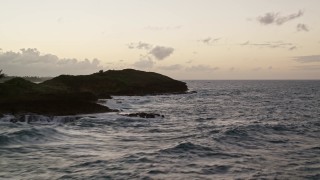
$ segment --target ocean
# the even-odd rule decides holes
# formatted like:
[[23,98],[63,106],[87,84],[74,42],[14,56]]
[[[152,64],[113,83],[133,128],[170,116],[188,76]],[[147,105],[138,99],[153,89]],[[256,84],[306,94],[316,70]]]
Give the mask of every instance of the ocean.
[[[63,117],[49,117],[32,115],[21,117],[31,122],[11,123],[12,115],[6,115],[0,119],[0,179],[155,179],[320,179],[320,81],[186,81],[189,88],[194,93],[171,95],[147,96],[115,96],[110,100],[98,102],[112,108],[122,110],[119,112]],[[156,113],[165,116],[153,118],[128,117],[123,115],[137,112]]]

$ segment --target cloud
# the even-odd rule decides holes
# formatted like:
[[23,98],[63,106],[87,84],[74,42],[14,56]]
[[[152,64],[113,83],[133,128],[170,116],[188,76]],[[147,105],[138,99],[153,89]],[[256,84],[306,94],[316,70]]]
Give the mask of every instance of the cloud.
[[299,56],[293,57],[293,60],[300,63],[319,63],[320,61],[320,55],[312,55],[308,56]]
[[246,41],[246,42],[239,44],[242,46],[250,45],[250,41]]
[[149,50],[151,49],[153,45],[147,43],[141,42],[137,42],[139,43],[132,43],[128,44],[128,48],[131,49],[140,49]]
[[153,67],[155,63],[149,56],[141,56],[139,61],[136,62],[132,65],[135,67],[141,69],[149,69]]
[[294,45],[295,44],[279,41],[271,42],[255,43],[250,43],[250,41],[247,41],[238,45],[243,46],[247,46],[263,48],[284,48],[290,50],[294,50],[298,48]]
[[277,25],[281,25],[287,22],[300,17],[304,14],[303,11],[299,10],[299,12],[297,13],[286,16],[281,16],[276,19],[276,21]]
[[297,49],[297,47],[295,46],[293,46],[288,49],[288,50],[292,51]]
[[[128,44],[128,48],[130,49],[134,49],[145,50],[147,51],[145,56],[147,56],[151,55],[157,59],[158,60],[163,60],[168,57],[174,52],[174,48],[170,47],[162,46],[157,45],[155,46],[151,44],[142,42],[138,42],[140,43],[132,43]],[[151,58],[150,56],[149,58]]]
[[[137,42],[139,43],[132,43],[128,44],[128,48],[131,49],[136,49],[143,50],[146,52],[141,55],[140,56],[139,60],[132,64],[133,67],[141,69],[148,69],[153,68],[156,63],[155,59],[156,60],[163,60],[168,57],[174,52],[174,48],[170,47],[161,46],[157,45],[155,46],[151,44],[142,42]],[[161,66],[157,68],[165,70],[171,70],[176,69],[179,67],[177,65],[173,65],[171,66]]]
[[208,38],[201,40],[200,41],[206,44],[208,44],[211,40],[210,36],[209,38]]
[[171,47],[157,46],[152,49],[151,50],[149,53],[153,55],[157,60],[162,60],[166,58],[171,55],[174,51],[174,48]]
[[219,67],[213,67],[206,65],[195,65],[197,66],[192,66],[185,69],[190,72],[190,71],[193,72],[199,72],[210,71],[214,71],[219,70]]
[[33,48],[29,48],[27,49],[21,49],[20,52],[6,51],[8,52],[0,52],[0,66],[5,70],[7,74],[11,75],[26,76],[26,75],[33,76],[54,76],[62,74],[89,74],[97,71],[103,68],[100,64],[100,60],[94,58],[92,61],[85,59],[81,61],[74,58],[73,59],[67,58],[59,58],[58,56],[51,54],[41,54],[37,49]]
[[276,18],[277,14],[273,13],[267,13],[263,16],[260,16],[257,18],[258,20],[261,24],[265,24],[265,25],[274,23]]
[[214,38],[208,37],[203,39],[197,40],[200,42],[205,44],[210,45],[220,40],[220,38]]
[[280,13],[269,12],[262,16],[257,17],[258,22],[259,22],[264,25],[274,24],[277,25],[281,25],[287,22],[295,19],[300,17],[305,13],[301,10],[300,10],[296,13],[295,13],[285,16],[281,16]]
[[320,69],[320,65],[305,65],[301,66],[294,66],[295,69],[300,70],[316,71],[319,71]]
[[158,69],[170,71],[177,70],[179,70],[183,68],[183,66],[179,64],[173,64],[175,65],[163,66],[159,66]]
[[297,31],[304,31],[308,32],[309,30],[310,29],[306,26],[308,25],[302,24],[301,23],[297,25],[297,27],[296,25]]

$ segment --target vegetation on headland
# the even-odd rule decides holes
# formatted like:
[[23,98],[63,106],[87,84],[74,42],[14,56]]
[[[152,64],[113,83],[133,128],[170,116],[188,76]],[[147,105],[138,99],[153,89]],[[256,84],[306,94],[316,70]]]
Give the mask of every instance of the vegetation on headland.
[[[36,83],[40,83],[53,78],[54,77],[47,77],[31,76],[24,76],[19,78],[22,78],[28,81]],[[20,77],[18,76],[8,76],[4,75],[3,77],[0,77],[0,83],[2,83],[9,80]]]
[[107,107],[97,104],[96,101],[100,98],[104,99],[109,98],[113,95],[150,95],[172,93],[184,93],[187,89],[186,83],[175,80],[157,73],[140,71],[129,69],[124,70],[111,70],[103,72],[103,71],[89,75],[80,75],[76,76],[66,75],[62,75],[38,84],[33,83],[22,78],[14,78],[3,83],[0,83],[0,113],[11,113],[15,114],[20,113],[34,113],[48,115],[66,115],[83,114],[107,112],[114,111]]
[[4,72],[3,74],[2,72],[2,68],[0,71],[0,79],[4,78],[5,76]]
[[103,72],[103,71],[89,75],[72,76],[70,75],[62,75],[49,80],[42,83],[42,85],[51,86],[51,87],[65,90],[69,91],[84,92],[90,92],[94,94],[100,98],[104,98],[105,95],[150,95],[171,93],[182,93],[186,91],[187,87],[185,83],[180,81],[175,80],[163,75],[157,73],[151,72],[147,72],[130,69],[126,69],[122,70],[111,70]]
[[9,76],[4,73],[2,69],[0,69],[0,83],[2,83],[9,80],[16,78],[21,78],[31,82],[38,83],[40,83],[53,78],[54,77],[47,77],[31,76],[21,76],[23,77],[15,76]]

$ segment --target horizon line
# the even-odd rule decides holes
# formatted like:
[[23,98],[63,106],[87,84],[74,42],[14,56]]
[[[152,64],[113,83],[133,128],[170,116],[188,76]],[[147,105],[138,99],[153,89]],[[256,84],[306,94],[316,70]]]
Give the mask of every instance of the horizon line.
[[185,81],[320,81],[320,79],[178,79],[176,80]]

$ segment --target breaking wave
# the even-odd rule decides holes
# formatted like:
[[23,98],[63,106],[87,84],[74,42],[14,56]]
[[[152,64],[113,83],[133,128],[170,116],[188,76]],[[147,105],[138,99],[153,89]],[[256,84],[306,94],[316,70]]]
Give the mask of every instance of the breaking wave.
[[4,132],[0,134],[0,146],[8,145],[27,144],[35,144],[51,142],[57,141],[67,137],[65,134],[52,127],[34,127],[30,128],[18,129],[16,131]]

